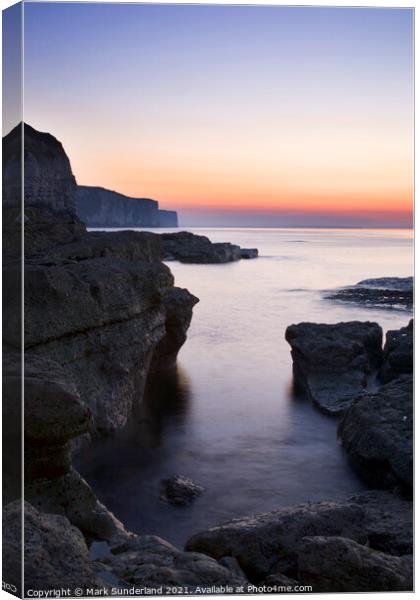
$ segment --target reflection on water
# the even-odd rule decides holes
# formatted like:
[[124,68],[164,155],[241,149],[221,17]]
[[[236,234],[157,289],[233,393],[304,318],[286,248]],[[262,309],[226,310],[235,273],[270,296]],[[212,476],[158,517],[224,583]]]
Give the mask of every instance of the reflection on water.
[[[301,396],[293,391],[290,349],[283,338],[287,325],[304,320],[330,323],[353,319],[378,321],[385,330],[400,327],[408,321],[407,313],[361,308],[355,305],[341,305],[324,300],[320,291],[354,283],[370,277],[405,276],[412,274],[412,240],[409,232],[375,231],[221,229],[196,231],[216,241],[230,241],[245,247],[259,247],[261,258],[224,265],[186,265],[170,262],[178,286],[187,288],[199,297],[186,343],[180,353],[178,371],[165,380],[160,378],[149,382],[145,403],[126,429],[114,439],[97,442],[80,457],[78,466],[104,503],[133,531],[159,535],[181,546],[191,534],[229,519],[303,501],[337,498],[364,488],[349,467],[336,441],[336,421],[318,412]],[[176,474],[191,477],[207,489],[190,507],[175,507],[159,500],[161,480]]]

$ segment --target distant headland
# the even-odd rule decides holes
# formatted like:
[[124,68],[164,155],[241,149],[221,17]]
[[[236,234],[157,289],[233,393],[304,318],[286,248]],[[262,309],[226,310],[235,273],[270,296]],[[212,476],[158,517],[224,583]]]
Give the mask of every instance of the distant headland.
[[[53,148],[63,146],[51,134],[40,132],[25,123],[25,196],[30,197],[32,202],[42,204],[53,199],[56,204],[56,209],[67,207],[66,199],[56,194],[56,188],[61,179],[61,174],[66,173],[66,188],[76,206],[71,206],[87,227],[95,228],[122,227],[178,227],[178,216],[176,211],[160,210],[158,201],[147,198],[131,197],[100,187],[78,185],[71,171],[69,160],[64,152],[51,155],[51,144]],[[16,188],[15,168],[19,167],[16,161],[12,161],[8,172],[4,173],[4,204],[11,205],[19,202],[21,190]],[[21,140],[20,123],[4,138],[6,152],[14,151],[17,157],[20,152]],[[37,177],[38,168],[34,163],[34,148],[36,148],[37,159],[42,161],[48,173],[53,167],[55,174],[46,188],[46,184]]]

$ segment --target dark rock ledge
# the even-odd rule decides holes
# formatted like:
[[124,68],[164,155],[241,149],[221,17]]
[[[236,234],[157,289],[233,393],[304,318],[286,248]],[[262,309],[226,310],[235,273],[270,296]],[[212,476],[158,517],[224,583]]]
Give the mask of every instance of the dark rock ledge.
[[369,279],[358,282],[355,286],[349,286],[327,293],[324,298],[343,302],[347,302],[359,304],[367,308],[383,308],[387,309],[412,310],[413,304],[413,288],[414,284],[413,277],[385,277],[381,278]]
[[165,254],[164,260],[178,260],[184,263],[213,264],[232,262],[242,259],[249,259],[258,257],[258,249],[243,249],[236,245],[229,243],[212,243],[207,237],[198,235],[184,231],[175,233],[162,233],[161,237]]

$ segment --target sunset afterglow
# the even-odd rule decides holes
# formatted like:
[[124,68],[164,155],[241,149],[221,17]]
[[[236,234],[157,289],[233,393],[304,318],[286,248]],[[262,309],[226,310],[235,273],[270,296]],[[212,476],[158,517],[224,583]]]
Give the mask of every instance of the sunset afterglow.
[[223,215],[230,213],[229,224],[239,224],[255,215],[259,225],[323,225],[411,226],[413,190],[413,151],[412,10],[402,9],[193,6],[29,4],[25,5],[26,63],[25,96],[25,121],[40,130],[50,132],[63,142],[79,184],[103,186],[129,195],[156,198],[163,208],[179,210],[181,224],[223,224]]

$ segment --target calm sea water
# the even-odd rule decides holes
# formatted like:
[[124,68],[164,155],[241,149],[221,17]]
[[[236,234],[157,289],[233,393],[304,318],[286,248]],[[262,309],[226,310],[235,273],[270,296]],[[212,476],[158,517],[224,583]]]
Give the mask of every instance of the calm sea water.
[[[398,310],[369,309],[326,301],[322,296],[323,291],[373,277],[388,276],[407,276],[412,274],[412,232],[404,230],[361,230],[201,228],[189,230],[207,236],[213,241],[229,241],[245,247],[259,247],[260,258],[222,265],[186,265],[175,262],[168,263],[179,286],[187,288],[199,298],[187,340],[179,355],[177,376],[151,389],[139,417],[115,438],[96,443],[80,457],[78,466],[100,498],[133,532],[159,535],[180,546],[194,533],[229,519],[309,500],[335,499],[365,488],[353,473],[336,441],[336,421],[321,414],[305,399],[293,395],[290,350],[283,337],[287,326],[304,320],[331,323],[343,320],[369,320],[379,322],[384,330],[401,327],[408,322],[410,314]],[[205,487],[205,493],[190,507],[174,507],[161,500],[161,480],[175,474],[191,477]]]

